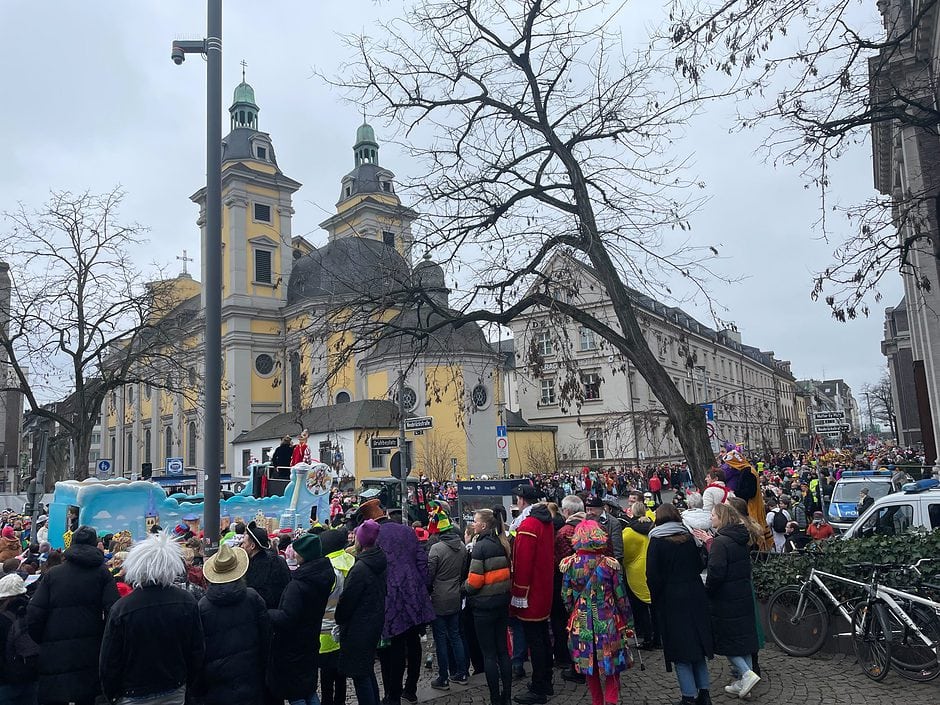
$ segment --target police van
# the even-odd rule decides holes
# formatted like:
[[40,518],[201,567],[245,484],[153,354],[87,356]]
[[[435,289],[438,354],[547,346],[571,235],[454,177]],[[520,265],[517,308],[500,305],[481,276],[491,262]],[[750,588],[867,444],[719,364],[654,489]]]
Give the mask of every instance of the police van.
[[834,487],[831,501],[828,510],[828,521],[835,529],[843,531],[849,528],[858,518],[857,506],[860,500],[860,490],[866,488],[871,498],[876,501],[889,494],[901,490],[901,484],[892,484],[892,477],[893,473],[889,470],[865,470],[863,471],[844,471]]
[[852,538],[876,536],[891,536],[903,533],[911,529],[917,529],[929,531],[940,529],[940,480],[928,479],[904,484],[901,492],[894,492],[878,499],[847,529],[842,538]]

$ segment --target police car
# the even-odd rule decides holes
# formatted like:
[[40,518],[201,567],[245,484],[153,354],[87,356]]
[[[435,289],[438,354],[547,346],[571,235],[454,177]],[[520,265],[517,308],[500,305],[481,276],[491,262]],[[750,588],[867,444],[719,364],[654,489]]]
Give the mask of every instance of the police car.
[[892,472],[888,470],[867,470],[863,471],[844,471],[834,487],[832,498],[828,510],[828,521],[835,529],[843,531],[849,528],[858,518],[857,506],[860,500],[860,490],[864,488],[868,489],[869,495],[873,500],[877,500],[891,493],[901,489],[900,485],[892,484]]
[[912,529],[919,529],[929,531],[940,529],[940,480],[928,479],[902,485],[902,491],[889,494],[880,498],[848,528],[841,538],[849,538],[896,535]]

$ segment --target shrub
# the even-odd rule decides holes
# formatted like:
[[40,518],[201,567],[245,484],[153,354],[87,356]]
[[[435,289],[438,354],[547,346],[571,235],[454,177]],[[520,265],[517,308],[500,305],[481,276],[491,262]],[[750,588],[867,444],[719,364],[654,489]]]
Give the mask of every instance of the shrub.
[[[899,565],[908,565],[922,558],[940,558],[940,530],[929,532],[911,532],[897,536],[877,536],[844,540],[835,539],[811,545],[804,554],[767,555],[767,559],[754,564],[753,576],[755,589],[759,599],[767,600],[774,591],[783,586],[796,583],[807,574],[814,563],[818,569],[835,574],[864,581],[870,577],[870,570],[846,568],[853,563],[895,563]],[[882,575],[882,581],[886,584],[902,588],[911,584],[911,578],[900,572],[891,572]],[[939,560],[925,574],[937,573],[940,568]],[[834,584],[829,585],[837,595],[842,591],[837,591]]]

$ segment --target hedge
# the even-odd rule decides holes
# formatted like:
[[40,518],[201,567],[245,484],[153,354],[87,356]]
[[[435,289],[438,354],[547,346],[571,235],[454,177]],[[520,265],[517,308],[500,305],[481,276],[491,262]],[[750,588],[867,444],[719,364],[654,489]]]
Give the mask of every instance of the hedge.
[[[898,536],[877,536],[844,540],[834,539],[811,545],[806,553],[768,554],[765,559],[754,562],[753,576],[755,589],[759,599],[765,600],[780,587],[796,583],[807,574],[813,563],[812,553],[818,554],[815,565],[820,570],[855,579],[868,580],[872,571],[846,568],[846,564],[863,563],[895,563],[899,565],[911,564],[922,558],[940,558],[940,530],[929,532],[911,532]],[[910,585],[912,580],[901,572],[883,574],[882,581],[886,584],[902,588]],[[925,575],[935,575],[940,573],[940,560],[922,568]]]

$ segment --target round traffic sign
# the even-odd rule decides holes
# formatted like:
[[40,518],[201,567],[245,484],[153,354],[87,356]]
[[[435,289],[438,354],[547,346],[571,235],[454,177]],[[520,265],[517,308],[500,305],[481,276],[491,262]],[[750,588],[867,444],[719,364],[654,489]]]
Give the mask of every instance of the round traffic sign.
[[507,448],[508,444],[508,439],[505,437],[497,437],[497,449],[501,450]]
[[106,459],[102,459],[98,461],[97,466],[98,471],[104,473],[108,472],[111,468],[111,462]]

